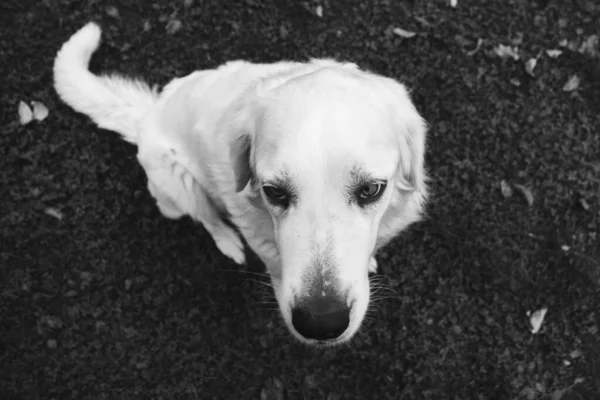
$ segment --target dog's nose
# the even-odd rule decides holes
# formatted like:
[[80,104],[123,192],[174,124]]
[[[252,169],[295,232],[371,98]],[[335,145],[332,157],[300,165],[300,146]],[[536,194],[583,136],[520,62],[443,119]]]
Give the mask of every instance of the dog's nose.
[[292,308],[292,323],[297,332],[304,337],[308,339],[325,340],[338,338],[346,330],[349,324],[350,309],[343,300],[335,296],[317,296],[307,301],[302,302],[296,307]]

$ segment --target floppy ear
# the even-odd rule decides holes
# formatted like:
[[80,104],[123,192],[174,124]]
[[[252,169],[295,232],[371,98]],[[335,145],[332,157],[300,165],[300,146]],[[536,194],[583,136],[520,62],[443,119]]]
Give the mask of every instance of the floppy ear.
[[405,189],[421,192],[426,191],[426,175],[424,163],[426,136],[426,125],[424,121],[414,108],[414,105],[412,110],[405,113],[399,118],[403,119],[402,127],[398,132],[400,149],[402,158],[401,163],[402,170],[401,179],[397,184],[407,187]]
[[409,94],[403,85],[389,78],[385,78],[386,87],[391,90],[393,98],[391,106],[392,119],[397,137],[401,158],[399,166],[401,170],[397,182],[398,189],[404,190],[421,192],[424,196],[426,193],[426,173],[424,163],[426,140],[426,123],[417,111],[410,98]]
[[232,165],[236,183],[236,192],[242,191],[246,186],[250,180],[252,175],[250,161],[252,140],[249,133],[245,133],[234,140],[230,145],[230,158]]
[[256,120],[258,116],[257,98],[258,88],[252,88],[240,97],[228,113],[224,115],[224,120],[228,127],[229,147],[229,156],[233,171],[235,180],[235,188],[236,192],[242,191],[248,184],[252,177],[253,172],[252,157],[252,153]]

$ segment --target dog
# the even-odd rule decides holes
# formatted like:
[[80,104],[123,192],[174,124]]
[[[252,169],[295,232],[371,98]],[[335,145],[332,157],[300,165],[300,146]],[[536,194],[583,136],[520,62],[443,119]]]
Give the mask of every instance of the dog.
[[427,177],[424,161],[427,125],[412,103],[406,88],[400,82],[359,68],[356,64],[339,62],[332,59],[312,59],[306,62],[252,63],[240,60],[229,62],[215,69],[201,70],[171,81],[160,91],[141,81],[118,75],[95,75],[88,70],[90,58],[101,42],[101,28],[92,21],[71,36],[56,55],[54,66],[54,87],[62,100],[76,111],[88,115],[99,127],[119,133],[125,140],[138,146],[137,159],[147,174],[148,188],[163,216],[174,219],[187,215],[204,226],[221,252],[238,264],[245,264],[244,240],[265,264],[283,320],[295,338],[312,345],[336,345],[350,340],[360,327],[370,302],[369,274],[378,268],[374,253],[411,224],[421,219],[427,198]]

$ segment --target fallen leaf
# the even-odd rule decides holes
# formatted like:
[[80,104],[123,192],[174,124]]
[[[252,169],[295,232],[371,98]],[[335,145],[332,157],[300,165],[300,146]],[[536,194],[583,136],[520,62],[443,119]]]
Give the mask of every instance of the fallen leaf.
[[568,92],[576,90],[579,87],[580,83],[580,79],[578,75],[572,75],[563,87],[562,91],[566,91]]
[[521,86],[521,83],[519,79],[517,78],[511,78],[509,82],[513,85],[517,87]]
[[565,359],[564,361],[563,359],[563,365],[567,367],[571,365],[571,362],[570,361]]
[[570,250],[570,246],[566,245],[561,245],[561,250],[566,252]]
[[182,23],[180,20],[176,19],[172,19],[170,20],[169,20],[166,26],[166,30],[168,34],[174,34],[179,31],[182,27]]
[[584,382],[584,378],[579,377],[574,380],[574,384],[584,383],[582,382]]
[[184,0],[183,3],[184,7],[187,8],[191,7],[193,5],[194,1],[195,0]]
[[575,349],[577,350],[573,350],[569,355],[572,359],[575,359],[579,357],[583,354],[581,350],[579,349]]
[[458,0],[449,0],[449,3],[450,7],[455,8],[457,7]]
[[547,312],[547,308],[543,308],[538,310],[531,314],[528,311],[528,316],[530,316],[530,323],[532,327],[533,328],[531,330],[532,334],[537,334],[541,328],[543,322],[546,314]]
[[432,25],[423,17],[414,17],[415,20],[421,24],[426,27],[431,27]]
[[147,20],[146,20],[143,25],[143,29],[145,33],[146,32],[150,31],[151,27],[151,23]]
[[107,15],[114,18],[119,18],[119,12],[117,8],[113,6],[107,6],[105,10]]
[[31,103],[33,107],[33,118],[39,121],[43,121],[49,114],[49,110],[48,109],[43,103],[36,101],[32,101]]
[[558,57],[564,53],[560,50],[556,49],[548,49],[550,50],[546,50],[546,54],[551,58],[556,58]]
[[320,5],[317,6],[315,11],[317,16],[321,18],[322,18],[323,14],[323,7]]
[[485,41],[481,38],[479,38],[477,42],[476,48],[473,50],[469,51],[466,53],[468,56],[472,56],[473,55],[479,51],[481,47],[484,42]]
[[54,339],[48,339],[47,342],[47,347],[51,349],[55,349],[57,346],[57,341]]
[[596,173],[600,172],[600,160],[596,160],[598,161],[592,161],[590,164]]
[[395,28],[394,28],[392,32],[395,34],[404,38],[411,38],[415,36],[416,34],[415,32],[409,31],[397,27]]
[[515,60],[519,60],[520,57],[518,53],[518,48],[516,47],[507,46],[500,44],[495,48],[494,47],[494,52],[500,57],[504,59],[505,58],[511,57]]
[[533,195],[530,189],[522,185],[518,184],[513,184],[514,188],[521,192],[525,198],[529,206],[533,205],[534,199]]
[[543,393],[545,392],[545,388],[542,383],[536,382],[535,386],[537,391]]
[[557,389],[550,394],[550,400],[561,400],[565,392],[563,389]]
[[585,211],[589,211],[590,207],[589,203],[583,198],[582,197],[579,201],[580,204]]
[[33,114],[31,109],[30,108],[25,102],[21,101],[20,100],[18,108],[18,112],[21,125],[25,125],[31,122],[33,118]]
[[567,47],[568,45],[568,40],[566,39],[564,39],[560,41],[559,44],[560,47]]
[[49,207],[44,210],[44,213],[57,219],[62,221],[63,217],[63,213],[56,209],[52,207]]
[[525,64],[525,69],[527,73],[531,76],[534,76],[533,70],[534,70],[537,64],[537,58],[530,58]]
[[508,198],[512,196],[513,194],[513,190],[511,186],[504,180],[503,179],[500,183],[500,186],[501,192],[504,198]]
[[592,57],[597,57],[599,53],[598,54],[598,50],[599,39],[598,35],[592,35],[583,40],[578,50],[579,53],[591,56]]

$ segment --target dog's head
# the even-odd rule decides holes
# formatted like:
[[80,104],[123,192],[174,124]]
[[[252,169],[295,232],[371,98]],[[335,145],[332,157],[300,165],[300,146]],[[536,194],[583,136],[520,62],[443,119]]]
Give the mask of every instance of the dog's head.
[[260,197],[255,206],[265,208],[271,216],[281,264],[269,270],[282,315],[293,334],[306,343],[335,344],[351,339],[360,326],[368,307],[370,294],[368,274],[378,247],[409,224],[418,219],[426,194],[424,166],[425,124],[410,100],[406,89],[394,80],[361,71],[352,65],[313,69],[292,77],[281,76],[264,81],[244,99],[246,108],[239,116],[239,137],[232,143],[231,154],[238,190]]

